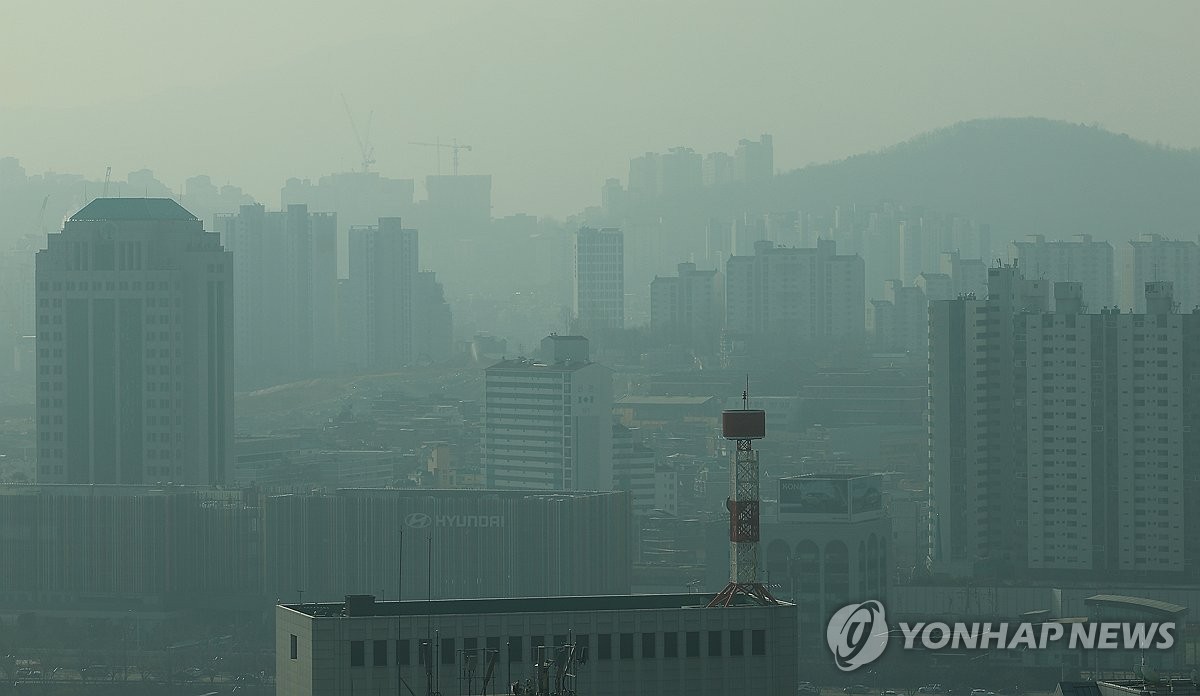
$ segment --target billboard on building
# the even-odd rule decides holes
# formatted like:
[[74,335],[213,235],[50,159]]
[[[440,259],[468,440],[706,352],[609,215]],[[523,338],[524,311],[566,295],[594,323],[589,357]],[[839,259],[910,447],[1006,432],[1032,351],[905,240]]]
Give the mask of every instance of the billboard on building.
[[882,501],[881,478],[877,476],[864,476],[850,480],[850,493],[851,511],[855,515],[882,510]]
[[836,514],[845,515],[850,513],[847,480],[809,477],[798,477],[780,480],[780,501],[781,513],[790,514]]

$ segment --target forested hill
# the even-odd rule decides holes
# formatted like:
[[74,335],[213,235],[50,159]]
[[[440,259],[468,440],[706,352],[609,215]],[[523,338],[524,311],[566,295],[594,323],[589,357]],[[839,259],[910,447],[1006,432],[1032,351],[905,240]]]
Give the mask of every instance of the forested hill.
[[769,188],[759,192],[729,190],[731,196],[764,199],[744,201],[755,208],[778,209],[888,200],[911,205],[923,205],[993,224],[1001,240],[1037,232],[1056,238],[1084,232],[1117,244],[1141,232],[1156,232],[1179,238],[1195,238],[1200,229],[1196,206],[1200,201],[1200,151],[1163,148],[1094,127],[1033,118],[975,120],[934,131],[882,151],[855,156],[838,162],[808,167],[778,176]]

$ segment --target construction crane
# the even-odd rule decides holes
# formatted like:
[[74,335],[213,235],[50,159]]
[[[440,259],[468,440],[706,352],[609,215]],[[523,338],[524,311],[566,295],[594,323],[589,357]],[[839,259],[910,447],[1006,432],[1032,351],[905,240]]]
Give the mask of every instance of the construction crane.
[[410,141],[410,144],[414,145],[437,148],[439,150],[438,155],[438,174],[441,175],[441,168],[440,149],[450,149],[452,152],[452,169],[454,177],[459,175],[459,153],[461,150],[472,151],[472,145],[460,145],[455,138],[451,144],[442,144],[439,139],[434,143]]
[[341,97],[355,137],[360,152],[362,173],[368,172],[370,167],[376,161],[373,156],[373,147],[370,142],[370,135],[373,112],[369,112],[364,131],[366,137],[360,136],[353,114],[343,93]]

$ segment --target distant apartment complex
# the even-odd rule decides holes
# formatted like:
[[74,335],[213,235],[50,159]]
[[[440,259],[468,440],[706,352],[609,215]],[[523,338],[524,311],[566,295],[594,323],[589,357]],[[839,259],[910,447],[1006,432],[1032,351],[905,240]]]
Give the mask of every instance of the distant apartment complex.
[[338,367],[336,300],[337,286],[337,220],[333,213],[310,213],[304,204],[295,204],[280,212],[267,212],[262,205],[242,205],[237,214],[217,215],[214,223],[233,259],[234,339],[237,378],[241,388],[284,382],[332,371]]
[[551,336],[543,338],[540,358],[505,359],[485,370],[482,458],[488,486],[503,489],[554,490],[612,490],[613,484],[612,410],[613,406],[612,375],[610,369],[590,360],[589,341],[581,336]]
[[1114,283],[1113,248],[1108,242],[1094,241],[1090,235],[1080,233],[1069,240],[1047,241],[1044,235],[1029,235],[1025,240],[1015,241],[1010,244],[1010,255],[1028,278],[1043,278],[1053,282],[1078,282],[1082,284],[1084,305],[1092,312],[1115,305]]
[[838,255],[833,241],[819,240],[816,248],[780,248],[768,241],[756,241],[754,256],[731,256],[727,262],[725,277],[725,314],[727,332],[744,336],[750,341],[782,346],[799,342],[861,339],[864,331],[864,268],[862,258],[856,255]]
[[215,232],[206,232],[201,222],[171,199],[119,199],[99,198],[71,216],[60,233],[52,233],[36,258],[38,481],[49,483],[138,483],[172,481],[193,484],[224,483],[232,453],[233,421],[233,260]]
[[624,236],[620,229],[594,229],[584,227],[576,233],[574,277],[574,294],[573,311],[577,332],[595,338],[606,331],[622,329],[624,325],[625,304],[624,299]]
[[1172,283],[1174,301],[1181,312],[1190,312],[1200,304],[1200,246],[1196,241],[1171,239],[1157,234],[1142,234],[1124,246],[1121,262],[1123,279],[1121,307],[1142,314],[1146,309],[1144,290],[1148,282],[1166,281]]
[[1136,577],[1140,572],[1178,578],[1197,566],[1197,544],[1183,533],[1198,512],[1187,500],[1198,479],[1184,464],[1200,452],[1192,432],[1200,422],[1200,408],[1187,392],[1200,376],[1200,314],[1177,314],[1169,283],[1150,283],[1145,286],[1145,313],[1129,314],[1113,309],[1083,314],[1085,291],[1078,282],[1056,283],[1056,309],[1048,309],[1048,281],[1023,279],[1015,267],[991,268],[988,300],[960,299],[933,303],[931,310],[929,431],[931,479],[930,538],[934,566],[952,574],[1064,577],[1073,574]]
[[719,270],[697,271],[695,263],[680,263],[676,276],[658,276],[650,283],[650,328],[653,333],[672,341],[680,342],[700,352],[715,353],[724,321],[724,277]]

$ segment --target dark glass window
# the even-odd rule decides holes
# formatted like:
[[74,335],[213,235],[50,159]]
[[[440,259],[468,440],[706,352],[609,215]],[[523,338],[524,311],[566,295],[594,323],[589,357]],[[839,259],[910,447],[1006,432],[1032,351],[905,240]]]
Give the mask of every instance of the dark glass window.
[[752,630],[751,650],[753,655],[766,655],[766,635],[765,630]]
[[674,632],[666,632],[663,637],[663,656],[666,658],[678,658],[678,633]]
[[641,637],[642,645],[642,658],[646,659],[655,658],[656,654],[657,634],[652,632],[643,632]]
[[686,657],[699,657],[700,653],[699,642],[699,632],[686,632]]
[[290,659],[298,659],[298,637],[294,634],[290,634]]
[[409,665],[411,660],[410,649],[410,641],[406,639],[397,640],[397,665]]
[[531,662],[536,662],[539,656],[539,652],[538,648],[545,646],[545,638],[541,635],[536,635],[531,637],[530,642],[530,654]]
[[634,651],[633,644],[634,634],[630,633],[622,633],[620,636],[620,642],[619,646],[621,659],[632,659]]
[[440,663],[446,665],[455,664],[456,659],[455,650],[455,638],[443,638],[441,641],[441,648]]
[[508,646],[509,662],[519,662],[523,660],[523,638],[519,636],[510,636],[508,639]]
[[577,661],[581,664],[585,664],[589,658],[590,638],[589,634],[575,635],[576,655]]
[[731,656],[740,656],[744,655],[744,632],[741,630],[730,631],[729,652]]
[[597,659],[604,660],[610,660],[612,657],[612,638],[611,634],[598,634],[597,639]]
[[383,666],[387,666],[387,640],[373,640],[373,666],[379,667]]
[[350,646],[350,662],[352,667],[360,667],[365,665],[365,641],[351,641]]
[[708,657],[718,657],[722,656],[722,631],[708,631]]
[[418,663],[422,665],[432,664],[431,647],[431,643],[425,639],[419,642],[418,653]]

